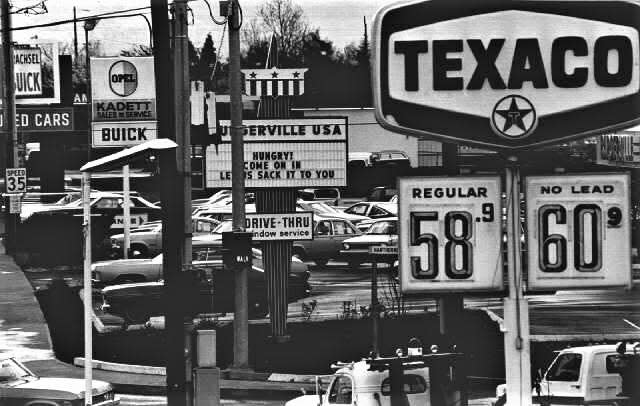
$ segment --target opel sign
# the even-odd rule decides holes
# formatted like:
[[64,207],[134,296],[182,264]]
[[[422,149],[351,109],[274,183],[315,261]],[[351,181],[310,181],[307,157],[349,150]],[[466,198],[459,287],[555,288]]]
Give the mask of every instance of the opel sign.
[[109,70],[109,84],[110,88],[116,95],[124,97],[128,96],[134,93],[137,88],[138,80],[136,67],[130,62],[123,59],[112,64]]
[[640,77],[639,54],[640,8],[635,2],[559,1],[432,0],[407,2],[388,6],[379,11],[374,21],[374,77],[376,117],[383,126],[392,130],[436,139],[506,150],[513,150],[561,142],[634,125],[640,118]]

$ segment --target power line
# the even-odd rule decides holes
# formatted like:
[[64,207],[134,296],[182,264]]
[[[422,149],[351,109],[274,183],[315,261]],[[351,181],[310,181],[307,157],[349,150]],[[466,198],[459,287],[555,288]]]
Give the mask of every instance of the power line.
[[53,22],[34,25],[26,26],[15,27],[11,28],[11,31],[17,31],[30,29],[37,28],[41,28],[54,26],[89,20],[96,19],[114,18],[121,17],[132,16],[130,15],[115,15],[119,14],[150,9],[150,5],[145,7],[141,7],[110,12],[75,18],[77,19],[70,19],[54,21]]

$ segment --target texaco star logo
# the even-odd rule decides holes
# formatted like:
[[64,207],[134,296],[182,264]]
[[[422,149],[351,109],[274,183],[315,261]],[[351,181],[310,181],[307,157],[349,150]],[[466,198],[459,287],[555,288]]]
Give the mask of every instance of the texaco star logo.
[[517,95],[510,95],[501,99],[494,107],[491,120],[491,125],[494,132],[503,137],[510,139],[522,138],[530,134],[537,124],[537,117],[536,112],[531,102],[525,98]]

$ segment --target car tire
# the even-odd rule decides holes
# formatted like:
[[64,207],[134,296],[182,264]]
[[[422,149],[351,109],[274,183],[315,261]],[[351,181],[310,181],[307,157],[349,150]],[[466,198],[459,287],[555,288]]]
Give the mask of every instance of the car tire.
[[266,303],[255,303],[253,307],[249,310],[249,318],[254,319],[258,319],[265,318],[268,314],[268,307]]
[[325,267],[327,265],[328,261],[328,259],[315,259],[314,261],[317,266],[320,267]]
[[293,255],[302,261],[305,261],[306,259],[306,255],[304,249],[298,247],[294,247],[293,251]]
[[143,309],[129,309],[124,311],[124,317],[128,325],[137,324],[142,324],[149,320],[151,314],[147,311]]
[[130,247],[131,258],[147,258],[149,255],[148,249],[145,245],[135,244]]

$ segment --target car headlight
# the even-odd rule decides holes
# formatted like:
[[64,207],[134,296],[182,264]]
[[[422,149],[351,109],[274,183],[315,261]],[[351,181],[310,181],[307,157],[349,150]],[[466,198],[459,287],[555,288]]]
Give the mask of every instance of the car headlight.
[[344,243],[343,246],[345,250],[349,250],[350,249],[350,245],[348,243]]

